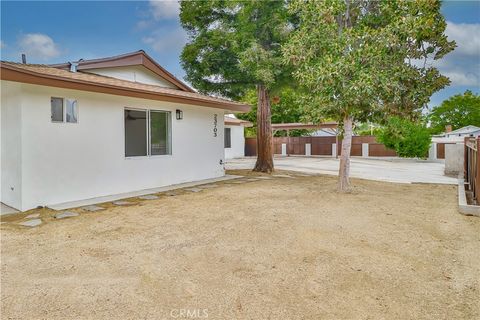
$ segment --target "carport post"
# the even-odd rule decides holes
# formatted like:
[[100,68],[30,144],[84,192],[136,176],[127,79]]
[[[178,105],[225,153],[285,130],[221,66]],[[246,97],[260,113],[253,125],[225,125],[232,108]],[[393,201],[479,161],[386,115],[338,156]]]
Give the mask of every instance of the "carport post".
[[337,145],[338,144],[334,143],[332,145],[332,157],[338,158],[337,157]]

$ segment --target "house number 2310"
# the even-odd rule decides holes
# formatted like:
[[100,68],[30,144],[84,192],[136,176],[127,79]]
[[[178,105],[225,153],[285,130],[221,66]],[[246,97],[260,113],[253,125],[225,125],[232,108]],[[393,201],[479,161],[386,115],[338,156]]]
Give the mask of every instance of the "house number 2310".
[[213,135],[215,137],[217,137],[217,132],[218,116],[217,114],[214,114],[214,120]]

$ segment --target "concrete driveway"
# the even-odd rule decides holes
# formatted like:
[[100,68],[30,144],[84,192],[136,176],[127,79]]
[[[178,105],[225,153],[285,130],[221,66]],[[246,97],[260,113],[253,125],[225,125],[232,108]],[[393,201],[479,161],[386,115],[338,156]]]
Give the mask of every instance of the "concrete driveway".
[[[353,157],[351,161],[351,176],[371,180],[401,183],[422,183],[445,184],[457,184],[457,179],[452,177],[448,177],[444,175],[444,163],[422,160],[391,158],[365,158]],[[323,157],[305,157],[292,156],[288,157],[274,157],[275,168],[281,170],[288,170],[302,172],[312,174],[319,174],[338,175],[339,159]],[[255,165],[256,157],[247,157],[245,158],[228,160],[226,164],[226,169],[251,169]]]

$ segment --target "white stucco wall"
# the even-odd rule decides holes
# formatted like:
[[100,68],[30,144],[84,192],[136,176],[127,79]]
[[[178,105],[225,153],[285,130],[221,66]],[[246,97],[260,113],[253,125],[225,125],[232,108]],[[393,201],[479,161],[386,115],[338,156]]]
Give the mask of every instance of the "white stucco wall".
[[244,127],[242,126],[232,126],[226,125],[225,128],[231,128],[231,148],[225,148],[225,159],[230,159],[244,157],[245,155],[245,148]]
[[[22,140],[16,149],[21,149],[21,160],[15,164],[19,167],[21,162],[22,191],[21,205],[6,203],[20,210],[27,210],[35,207],[122,193],[223,176],[224,168],[220,161],[224,159],[223,116],[223,111],[218,109],[199,107],[95,93],[24,84],[21,93],[21,134]],[[172,112],[172,155],[125,158],[124,145],[124,107],[132,108],[164,110]],[[78,99],[78,123],[52,123],[50,117],[50,96]],[[214,113],[218,118],[218,134],[215,138],[213,133]],[[183,120],[175,120],[175,109],[183,110]],[[4,161],[2,161],[2,200],[6,195],[3,191]],[[5,90],[2,90],[2,120],[5,120],[3,100]],[[12,101],[6,108],[20,110]],[[11,150],[17,161],[20,150]],[[2,142],[2,157],[4,153],[4,146]]]
[[169,82],[159,76],[153,72],[142,66],[126,66],[124,67],[114,67],[93,69],[89,69],[88,72],[130,81],[132,81],[146,84],[157,85],[164,87],[173,88],[177,88]]
[[22,188],[22,174],[21,170],[22,150],[22,129],[21,118],[22,114],[21,103],[21,85],[17,83],[5,82],[2,81],[1,90],[1,102],[0,106],[1,112],[1,118],[0,127],[1,135],[0,156],[1,160],[0,169],[1,173],[0,178],[0,182],[1,202],[15,208],[21,206],[22,196],[21,190]]
[[464,150],[465,146],[464,143],[458,143],[454,144],[445,144],[445,175],[452,175],[456,176],[460,173],[463,173],[464,167]]

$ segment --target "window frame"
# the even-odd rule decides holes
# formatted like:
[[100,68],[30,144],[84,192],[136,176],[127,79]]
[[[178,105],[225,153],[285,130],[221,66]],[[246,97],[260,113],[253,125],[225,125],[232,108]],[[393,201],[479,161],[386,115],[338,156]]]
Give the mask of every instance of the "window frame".
[[[65,108],[64,106],[65,111],[64,122],[67,123],[74,124],[78,124],[79,122],[79,106],[78,99],[72,98],[65,98],[64,100]],[[74,110],[76,111],[76,121],[74,122],[67,121],[67,106],[68,108],[67,102],[68,100],[75,101],[75,106]]]
[[[65,121],[65,98],[56,96],[51,96],[50,99],[50,119],[52,123],[64,123]],[[61,121],[55,120],[54,121],[53,116],[52,101],[54,99],[61,99],[62,101],[62,119]]]
[[[148,156],[152,157],[161,156],[165,156],[172,155],[172,113],[171,111],[155,109],[149,109],[147,110],[148,128],[148,146],[147,144],[148,150]],[[161,113],[166,113],[167,117],[167,141],[168,147],[167,147],[169,152],[165,154],[158,154],[152,155],[151,152],[151,139],[152,135],[151,124],[151,111]]]
[[[51,123],[59,123],[78,124],[79,122],[79,112],[80,114],[79,108],[78,99],[74,98],[70,98],[57,96],[51,96],[50,99],[50,105]],[[62,119],[61,121],[57,121],[52,119],[52,99],[61,99],[62,101]],[[67,105],[66,100],[71,100],[76,101],[76,118],[77,122],[73,122],[67,121]]]
[[[224,148],[226,149],[230,149],[232,148],[231,133],[232,131],[230,127],[224,127]],[[228,138],[229,136],[228,143],[229,141],[229,145],[228,147],[226,143],[227,135],[227,130],[229,133]]]
[[[123,115],[123,155],[125,159],[130,160],[149,158],[156,157],[164,157],[173,155],[172,138],[173,127],[172,122],[172,113],[170,110],[156,109],[143,108],[133,107],[124,107],[122,115]],[[126,153],[126,143],[125,145],[126,138],[125,115],[125,111],[129,110],[146,112],[146,138],[147,150],[146,155],[136,156],[127,156]],[[169,153],[165,154],[153,155],[151,153],[151,131],[150,133],[151,122],[150,111],[157,112],[162,112],[167,113],[168,135]]]

